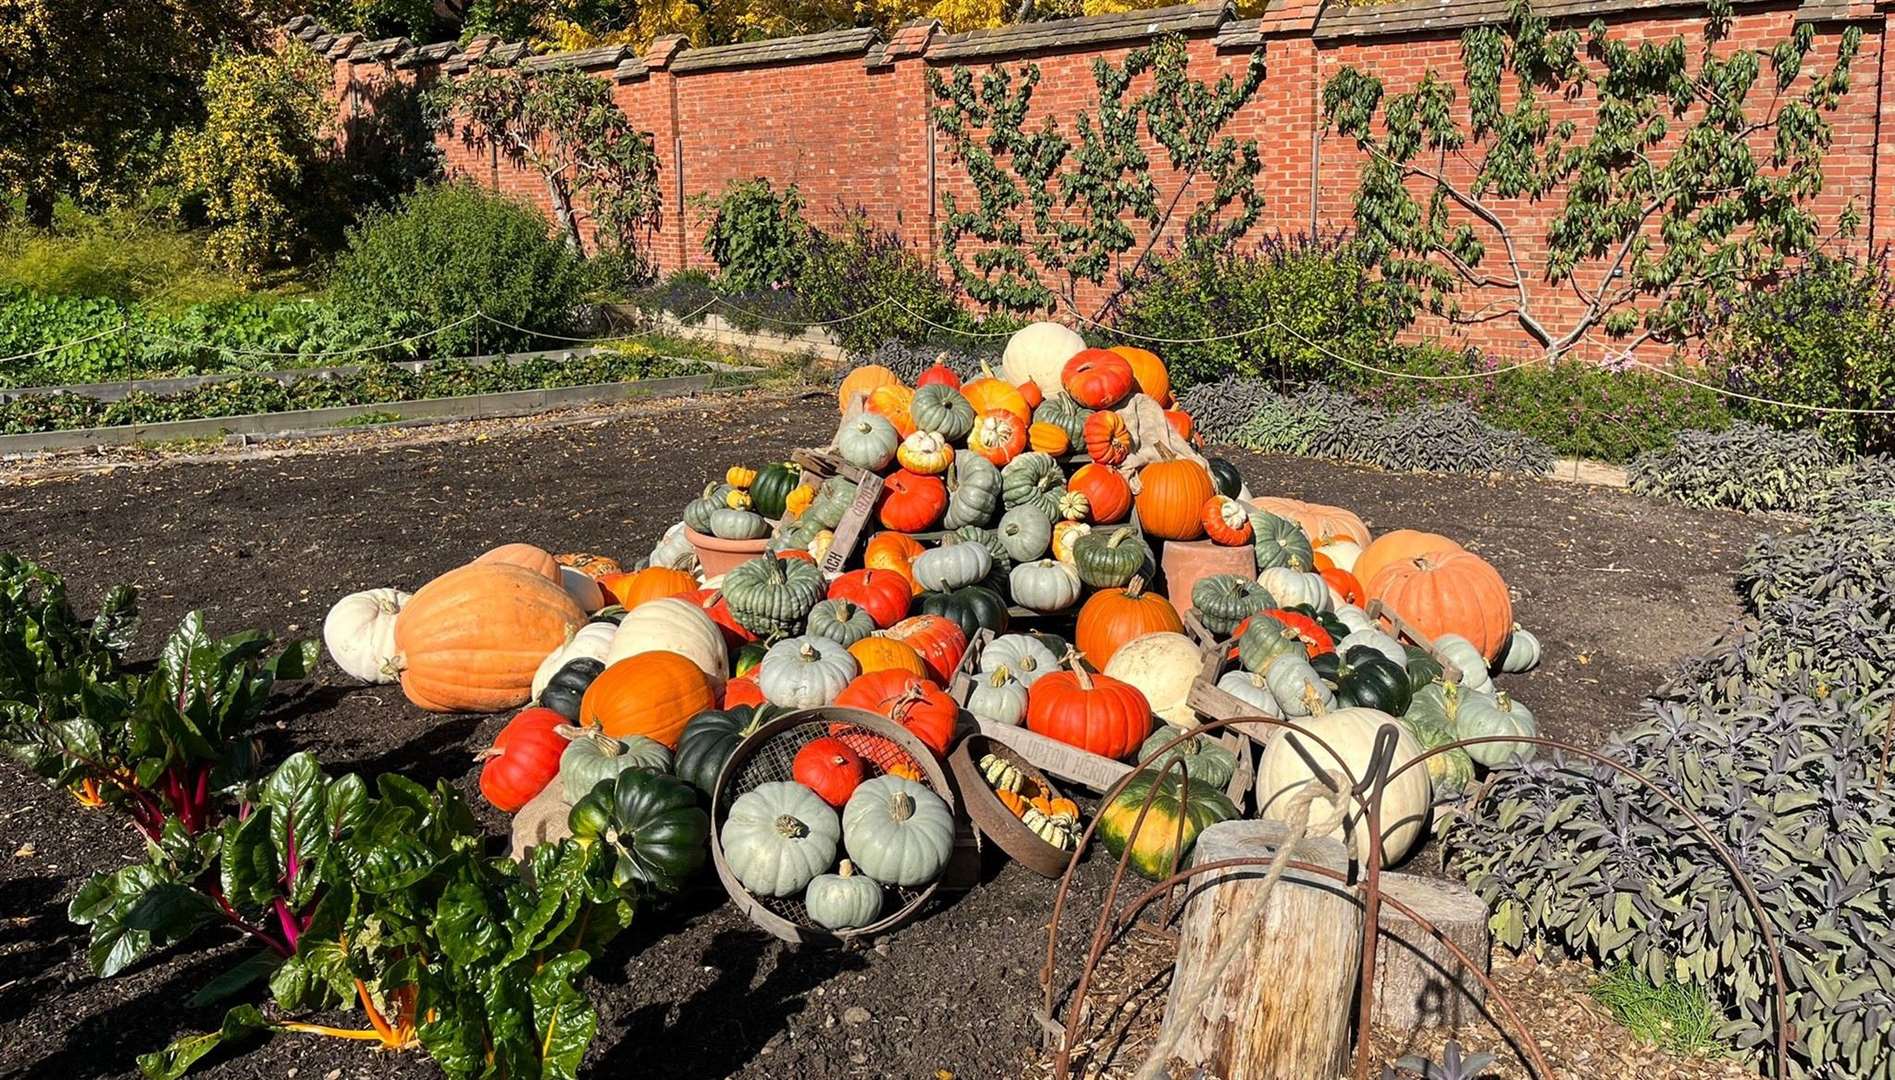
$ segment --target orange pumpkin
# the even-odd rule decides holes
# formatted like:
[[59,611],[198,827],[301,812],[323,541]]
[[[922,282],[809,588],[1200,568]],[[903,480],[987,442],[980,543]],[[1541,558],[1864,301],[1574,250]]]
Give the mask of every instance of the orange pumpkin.
[[[1367,595],[1359,580],[1349,571],[1336,567],[1332,565],[1319,568],[1318,573],[1345,602],[1359,606],[1366,605]],[[1316,557],[1319,560],[1325,559],[1319,552]]]
[[1319,546],[1340,539],[1350,540],[1364,547],[1370,544],[1370,532],[1360,517],[1345,508],[1279,497],[1264,497],[1251,500],[1255,507],[1268,513],[1294,521],[1302,528],[1313,546]]
[[885,493],[879,512],[880,522],[888,528],[903,532],[914,532],[929,529],[939,522],[947,507],[948,497],[946,486],[938,476],[923,476],[902,468],[888,478],[884,486]]
[[1201,513],[1201,521],[1208,538],[1216,544],[1224,546],[1242,546],[1252,542],[1254,534],[1247,510],[1235,500],[1221,495],[1214,495],[1204,503]]
[[493,712],[524,705],[530,698],[534,673],[545,657],[565,644],[585,621],[585,615],[561,585],[516,564],[472,563],[437,577],[417,591],[396,617],[395,641],[403,691],[414,705],[435,712]]
[[558,562],[552,554],[534,545],[523,543],[509,543],[492,548],[475,559],[475,564],[500,564],[517,566],[527,569],[556,583],[561,581]]
[[863,557],[865,568],[891,571],[899,574],[910,582],[912,594],[918,595],[923,589],[914,581],[911,565],[913,559],[926,549],[920,543],[904,533],[885,530],[874,535],[865,546]]
[[893,670],[924,677],[928,675],[928,667],[912,645],[877,634],[864,638],[849,646],[848,650],[856,659],[863,674]]
[[1182,410],[1173,409],[1164,412],[1164,417],[1168,425],[1179,438],[1188,443],[1195,443],[1194,420],[1190,414]]
[[838,390],[839,412],[848,412],[851,398],[858,393],[867,397],[880,387],[900,384],[899,378],[888,368],[873,363],[856,367],[845,377]]
[[695,663],[680,654],[659,650],[633,655],[608,666],[588,687],[581,700],[579,726],[600,726],[608,736],[621,740],[641,734],[674,749],[685,725],[695,714],[714,707],[717,698],[707,676]]
[[622,568],[616,559],[591,553],[564,553],[555,555],[555,560],[559,565],[573,569],[595,580],[602,578],[607,575],[620,572]]
[[1082,431],[1087,452],[1095,462],[1105,465],[1116,465],[1126,460],[1134,448],[1133,437],[1123,418],[1118,413],[1107,410],[1094,411],[1085,421]]
[[920,614],[903,620],[884,633],[886,637],[909,644],[926,664],[928,677],[944,685],[950,682],[968,646],[967,636],[958,623],[940,615]]
[[1140,487],[1135,499],[1140,525],[1145,533],[1167,540],[1194,540],[1202,536],[1204,530],[1201,513],[1205,503],[1216,491],[1211,477],[1203,466],[1187,458],[1154,461],[1139,472]]
[[994,411],[1003,411],[1016,417],[1022,432],[1030,422],[1032,411],[1019,388],[993,375],[990,369],[983,367],[983,376],[966,383],[962,388],[962,394],[974,408],[977,416]]
[[992,409],[980,413],[968,439],[968,448],[998,466],[1004,466],[1026,449],[1028,422],[1005,409]]
[[1350,571],[1366,586],[1373,581],[1380,570],[1389,565],[1431,552],[1461,550],[1460,545],[1448,537],[1439,534],[1407,529],[1398,529],[1385,534],[1365,546]]
[[1477,555],[1460,549],[1426,552],[1382,566],[1370,581],[1366,593],[1395,612],[1417,630],[1431,637],[1450,632],[1466,638],[1491,662],[1506,644],[1514,620],[1508,588],[1496,569]]
[[1092,463],[1078,469],[1068,483],[1068,489],[1086,496],[1089,508],[1087,519],[1094,524],[1112,524],[1124,520],[1129,514],[1132,504],[1132,495],[1129,483],[1122,474],[1107,465]]
[[1032,410],[1037,410],[1044,400],[1043,392],[1036,382],[1029,380],[1015,386],[1029,410],[1029,416]]
[[650,567],[635,572],[610,574],[600,579],[599,584],[620,605],[629,610],[646,601],[693,593],[700,587],[692,574],[666,567]]
[[1069,359],[1062,370],[1061,379],[1062,385],[1069,395],[1082,406],[1095,409],[1112,409],[1121,404],[1138,387],[1131,366],[1123,356],[1109,350],[1089,348],[1081,351]]
[[764,696],[753,672],[742,677],[730,679],[725,686],[720,706],[724,709],[730,709],[745,705],[760,706],[767,704],[767,700]]
[[1168,371],[1162,360],[1155,354],[1145,349],[1120,344],[1109,350],[1124,358],[1132,370],[1138,390],[1157,401],[1161,407],[1169,409],[1173,401]]
[[1037,422],[1030,425],[1028,431],[1028,445],[1031,450],[1055,456],[1063,456],[1072,448],[1069,434],[1063,426],[1047,422]]
[[884,416],[903,438],[915,433],[916,427],[909,412],[915,392],[900,383],[878,386],[868,397],[868,411]]
[[1182,633],[1184,628],[1180,617],[1168,599],[1159,594],[1145,591],[1142,578],[1135,578],[1124,587],[1098,591],[1083,604],[1077,618],[1074,641],[1079,651],[1094,667],[1103,670],[1117,651],[1128,642],[1145,634],[1166,631]]

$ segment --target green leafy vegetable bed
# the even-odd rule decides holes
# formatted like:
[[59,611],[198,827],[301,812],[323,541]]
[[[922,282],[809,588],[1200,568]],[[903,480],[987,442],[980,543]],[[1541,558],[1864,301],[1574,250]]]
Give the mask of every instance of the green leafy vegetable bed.
[[451,360],[431,365],[418,374],[388,364],[370,364],[353,374],[331,377],[307,376],[286,385],[258,374],[173,394],[159,395],[137,392],[117,402],[104,402],[73,394],[35,395],[0,403],[0,434],[17,434],[404,401],[534,389],[544,389],[699,374],[706,370],[699,362],[659,356],[643,346],[578,358],[540,358],[513,365],[477,365]]

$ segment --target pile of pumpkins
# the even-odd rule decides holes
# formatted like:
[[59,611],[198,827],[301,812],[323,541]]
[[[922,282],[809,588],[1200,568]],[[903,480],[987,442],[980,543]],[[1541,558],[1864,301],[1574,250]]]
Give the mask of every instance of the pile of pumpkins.
[[[1328,742],[1359,776],[1381,724],[1402,720],[1401,761],[1455,738],[1534,734],[1531,712],[1493,688],[1490,672],[1524,670],[1539,658],[1533,636],[1514,626],[1506,585],[1492,566],[1446,537],[1400,529],[1377,538],[1347,509],[1250,494],[1234,466],[1201,454],[1159,357],[1138,348],[1093,349],[1065,327],[1035,323],[1010,340],[1001,369],[964,382],[939,364],[908,385],[874,364],[853,369],[842,384],[834,452],[884,479],[872,533],[833,579],[818,567],[857,491],[845,477],[811,478],[789,462],[735,468],[692,502],[639,568],[590,554],[555,555],[527,544],[503,545],[407,594],[386,588],[344,598],[324,626],[331,653],[353,676],[400,685],[414,705],[441,712],[493,712],[526,706],[494,743],[480,781],[493,805],[514,812],[556,780],[571,793],[622,769],[651,769],[708,792],[739,741],[781,711],[831,705],[866,708],[903,726],[940,758],[950,751],[962,710],[991,723],[1022,726],[1090,753],[1145,765],[1134,784],[1099,812],[1101,838],[1144,874],[1168,872],[1175,836],[1239,812],[1223,791],[1237,764],[1213,739],[1166,745],[1200,721],[1186,699],[1203,666],[1204,644],[1185,633],[1184,611],[1224,642],[1234,666],[1217,685],[1264,714],[1293,718]],[[758,887],[855,895],[908,876],[850,843],[850,800],[867,787],[878,827],[911,828],[888,807],[925,806],[911,771],[890,757],[891,742],[840,733],[842,772],[863,771],[849,798],[798,777],[799,844],[759,851]],[[1497,741],[1431,758],[1392,789],[1387,858],[1394,862],[1417,840],[1434,788],[1531,756],[1531,744]],[[1244,572],[1203,577],[1181,598],[1152,589],[1164,544],[1204,540],[1243,555]],[[1299,755],[1273,744],[1258,765],[1257,803],[1265,814],[1312,776]],[[687,532],[730,540],[765,539],[761,554],[704,580]],[[1405,645],[1364,610],[1375,599],[1436,641],[1432,655]],[[1190,782],[1161,778],[1156,766],[1189,754]],[[1154,784],[1161,788],[1143,833],[1129,827]],[[964,702],[947,693],[967,659]],[[996,635],[976,657],[965,656],[982,629]],[[1011,624],[1024,611],[1041,632],[1019,632]],[[1438,656],[1461,673],[1450,683]]]

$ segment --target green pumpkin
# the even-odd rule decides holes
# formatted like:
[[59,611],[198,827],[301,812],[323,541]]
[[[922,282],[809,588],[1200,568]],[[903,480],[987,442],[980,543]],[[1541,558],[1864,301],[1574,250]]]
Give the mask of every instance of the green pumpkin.
[[814,878],[834,864],[842,833],[836,814],[813,790],[792,781],[770,781],[759,785],[734,799],[719,835],[726,866],[746,890],[757,896],[784,897],[800,894]]
[[558,669],[542,689],[539,699],[540,706],[553,710],[570,722],[576,722],[580,711],[580,703],[586,690],[604,669],[603,661],[590,657],[581,657],[567,662]]
[[740,564],[726,575],[721,589],[737,622],[750,632],[766,638],[788,636],[799,629],[811,608],[822,598],[826,586],[821,570],[808,560],[763,556]]
[[874,413],[863,413],[840,425],[834,440],[838,453],[850,464],[874,472],[881,472],[894,458],[902,436],[886,418]]
[[1407,671],[1370,646],[1355,646],[1346,656],[1333,651],[1311,659],[1311,666],[1335,687],[1335,699],[1339,708],[1366,707],[1395,716],[1402,716],[1413,698]]
[[984,525],[993,519],[1000,506],[1002,481],[999,469],[985,458],[973,453],[957,453],[944,477],[949,494],[949,503],[942,522],[946,528],[954,529],[972,525]]
[[772,462],[761,467],[749,490],[753,508],[759,514],[768,518],[780,518],[785,511],[785,504],[789,495],[801,482],[801,468],[793,462]]
[[1252,510],[1248,516],[1253,529],[1253,544],[1259,569],[1264,570],[1280,567],[1308,572],[1314,564],[1312,547],[1307,536],[1298,524],[1288,519],[1262,511]]
[[920,387],[915,392],[909,408],[909,415],[918,430],[936,433],[950,442],[960,442],[971,432],[975,423],[975,412],[972,406],[956,388],[945,384],[936,383]]
[[617,855],[612,879],[620,888],[636,884],[663,892],[677,892],[705,862],[711,821],[699,804],[697,792],[682,780],[643,768],[630,768],[599,784],[575,803],[568,820],[574,838],[582,845],[604,845]]
[[770,535],[771,527],[762,515],[752,511],[723,508],[712,512],[709,519],[711,535],[721,539],[737,541],[761,539]]
[[1045,398],[1033,412],[1032,421],[1038,423],[1053,423],[1065,430],[1073,447],[1081,450],[1084,446],[1084,427],[1093,410],[1081,406],[1063,390]]
[[1537,667],[1541,659],[1541,645],[1536,635],[1515,624],[1506,644],[1501,651],[1499,670],[1512,675],[1527,672]]
[[1042,558],[1047,552],[1051,541],[1052,521],[1036,506],[1019,506],[1007,511],[995,531],[1008,559],[1014,563],[1030,562]]
[[971,585],[946,592],[925,592],[917,598],[917,613],[943,616],[957,623],[971,640],[980,629],[990,629],[997,635],[1006,632],[1010,619],[1008,603],[999,593],[983,585]]
[[1239,470],[1228,460],[1211,456],[1207,461],[1214,485],[1219,494],[1232,499],[1239,498],[1244,482]]
[[1149,577],[1154,561],[1151,551],[1138,531],[1130,526],[1117,526],[1111,528],[1095,529],[1079,537],[1072,546],[1072,562],[1083,583],[1096,588],[1121,588],[1137,576]]
[[1444,678],[1444,670],[1441,664],[1431,653],[1415,645],[1404,645],[1408,660],[1405,665],[1412,691],[1418,695],[1431,685],[1439,683]]
[[954,529],[952,543],[975,543],[984,548],[990,556],[992,568],[990,574],[996,570],[1003,574],[1010,570],[1014,561],[997,530],[971,525]]
[[1266,685],[1286,717],[1295,718],[1318,715],[1334,710],[1336,703],[1334,693],[1306,658],[1293,654],[1284,654],[1273,659],[1263,673]]
[[1453,633],[1445,633],[1437,636],[1433,642],[1435,651],[1440,658],[1458,668],[1461,674],[1460,683],[1469,690],[1487,692],[1493,689],[1492,679],[1485,659],[1481,652],[1464,637]]
[[[1412,733],[1424,752],[1457,741],[1450,725],[1440,719],[1441,703],[1439,699],[1440,684],[1435,684],[1421,692],[1400,721]],[[1424,763],[1436,793],[1450,796],[1462,793],[1474,779],[1473,763],[1465,749],[1458,748],[1429,756]],[[1424,705],[1422,699],[1431,695],[1436,699]]]
[[873,634],[877,628],[873,618],[860,606],[847,600],[825,599],[817,603],[806,618],[806,632],[810,635],[827,639],[847,647]]
[[[1139,875],[1158,882],[1186,865],[1197,835],[1209,825],[1238,818],[1238,810],[1218,786],[1164,774],[1152,768],[1141,768],[1117,795],[1099,811],[1096,830],[1115,860],[1132,851],[1127,863]],[[1149,794],[1152,800],[1142,823],[1137,820]]]
[[580,727],[565,726],[558,729],[558,733],[570,740],[559,761],[558,778],[568,801],[576,803],[602,781],[615,778],[617,774],[631,768],[642,768],[661,773],[670,771],[673,755],[663,744],[644,736],[634,736],[624,741],[607,735],[598,726]]
[[1067,493],[1064,473],[1051,455],[1036,451],[1018,455],[1001,470],[1003,503],[1007,509],[1025,505],[1039,509],[1050,521],[1061,519],[1061,501]]
[[[1454,720],[1453,731],[1457,740],[1501,736],[1537,737],[1537,724],[1531,712],[1523,705],[1502,692],[1492,694],[1467,692]],[[1492,742],[1471,745],[1465,748],[1472,760],[1490,769],[1522,764],[1535,757],[1538,745],[1528,742]]]
[[834,529],[842,520],[856,497],[857,485],[849,479],[839,476],[825,479],[802,517],[806,520],[816,522],[821,528]]
[[825,528],[822,523],[806,516],[782,525],[765,550],[772,554],[788,550],[798,550],[807,551]]
[[1036,612],[1046,613],[1064,610],[1076,604],[1083,590],[1075,569],[1050,558],[1017,565],[1009,575],[1009,590],[1015,602]]
[[882,910],[884,889],[881,884],[870,877],[856,871],[852,862],[844,858],[835,874],[822,874],[812,879],[805,892],[804,905],[810,919],[818,925],[830,930],[856,929],[870,925],[878,919]]
[[1179,729],[1161,724],[1140,747],[1137,758],[1139,764],[1153,770],[1162,770],[1174,760],[1182,759],[1192,781],[1222,789],[1229,783],[1237,768],[1237,757],[1224,743],[1210,736],[1201,735],[1190,737],[1168,751],[1163,748],[1180,735]]
[[1263,587],[1254,581],[1235,574],[1214,574],[1199,579],[1192,587],[1191,601],[1198,618],[1207,630],[1221,638],[1233,633],[1237,625],[1257,612],[1277,606],[1275,598]]
[[948,805],[927,786],[899,776],[881,775],[861,783],[850,796],[842,811],[842,833],[849,859],[866,874],[882,883],[907,888],[922,886],[937,880],[953,852],[955,826]]
[[722,710],[707,710],[696,715],[687,723],[680,736],[673,767],[677,775],[708,796],[713,794],[720,771],[742,740],[757,731],[782,712],[773,707],[744,705]]
[[683,520],[686,526],[702,535],[711,535],[711,515],[718,510],[728,508],[727,497],[735,488],[728,484],[720,482],[713,482],[705,487],[700,497],[687,504],[683,514]]
[[1285,609],[1308,617],[1329,635],[1332,641],[1339,641],[1351,632],[1350,628],[1332,612],[1319,610],[1307,604],[1298,604]]
[[1287,655],[1307,659],[1308,649],[1299,631],[1265,611],[1254,615],[1237,642],[1239,660],[1245,670],[1262,675],[1278,657]]

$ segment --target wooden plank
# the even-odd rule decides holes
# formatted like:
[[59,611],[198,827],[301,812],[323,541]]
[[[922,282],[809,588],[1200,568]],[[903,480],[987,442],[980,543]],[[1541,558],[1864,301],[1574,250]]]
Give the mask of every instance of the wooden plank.
[[858,544],[870,517],[874,512],[882,490],[882,479],[875,474],[867,473],[856,481],[857,488],[854,500],[833,532],[834,537],[820,567],[827,578],[833,579],[841,574]]
[[1366,611],[1369,616],[1387,621],[1398,633],[1429,653],[1442,666],[1444,676],[1450,681],[1461,682],[1463,674],[1461,669],[1443,656],[1430,637],[1408,623],[1396,612],[1386,607],[1380,599],[1371,599]]
[[985,720],[976,720],[979,730],[984,734],[1012,748],[1036,767],[1057,779],[1081,785],[1102,795],[1133,770],[1133,766],[1097,755],[1033,732],[1024,727],[1016,727]]

